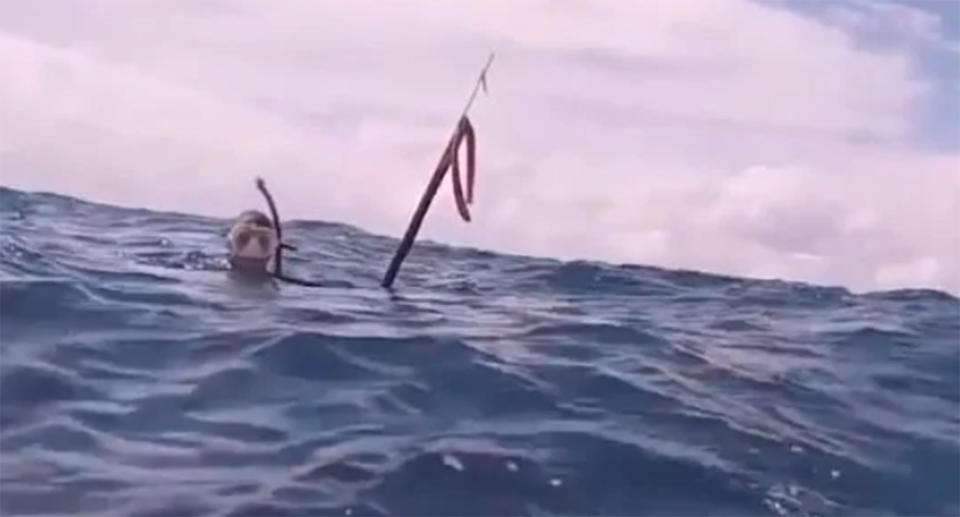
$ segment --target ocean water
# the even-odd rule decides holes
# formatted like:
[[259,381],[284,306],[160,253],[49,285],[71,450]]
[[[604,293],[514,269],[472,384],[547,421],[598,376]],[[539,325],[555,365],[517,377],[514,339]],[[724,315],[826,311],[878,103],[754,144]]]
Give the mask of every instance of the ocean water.
[[293,221],[286,226],[287,239],[300,248],[286,263],[289,275],[337,283],[328,289],[242,282],[225,271],[225,220],[111,207],[48,194],[0,189],[0,514],[184,515],[960,515],[960,301],[929,289],[853,294],[841,288],[716,276],[687,271],[507,256],[420,241],[406,261],[392,292],[378,288],[379,280],[398,241],[337,224]]

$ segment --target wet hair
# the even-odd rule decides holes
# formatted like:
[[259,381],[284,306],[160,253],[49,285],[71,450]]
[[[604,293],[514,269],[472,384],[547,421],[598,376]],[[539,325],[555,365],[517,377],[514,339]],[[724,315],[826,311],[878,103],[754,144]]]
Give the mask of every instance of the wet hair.
[[249,210],[242,212],[238,219],[240,221],[249,223],[255,226],[272,229],[274,228],[273,224],[269,217],[257,210]]

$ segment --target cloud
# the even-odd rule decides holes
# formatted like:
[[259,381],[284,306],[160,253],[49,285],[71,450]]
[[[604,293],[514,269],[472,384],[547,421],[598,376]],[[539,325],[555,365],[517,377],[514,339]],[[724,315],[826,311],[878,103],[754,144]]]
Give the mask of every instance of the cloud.
[[893,2],[879,2],[863,0],[847,0],[841,3],[823,3],[825,19],[857,35],[861,40],[873,45],[900,45],[904,44],[920,46],[950,46],[945,39],[942,19],[936,14],[914,6]]
[[[959,154],[923,150],[912,142],[917,114],[931,98],[931,80],[917,74],[909,48],[865,48],[854,29],[889,14],[865,10],[844,25],[748,1],[608,2],[271,2],[250,0],[204,4],[147,0],[132,2],[20,2],[0,6],[0,173],[6,185],[59,191],[105,201],[228,216],[260,202],[250,179],[264,174],[287,217],[338,220],[397,236],[403,231],[487,51],[497,49],[488,96],[480,98],[472,114],[479,138],[479,174],[474,223],[459,222],[446,183],[423,229],[421,237],[513,252],[643,263],[840,284],[857,289],[928,286],[960,290],[960,239],[953,227],[960,216]],[[904,31],[934,23],[918,17]]]
[[929,256],[916,259],[911,261],[881,266],[876,273],[876,280],[882,286],[896,286],[908,283],[929,283],[934,282],[941,273],[942,266],[938,258]]

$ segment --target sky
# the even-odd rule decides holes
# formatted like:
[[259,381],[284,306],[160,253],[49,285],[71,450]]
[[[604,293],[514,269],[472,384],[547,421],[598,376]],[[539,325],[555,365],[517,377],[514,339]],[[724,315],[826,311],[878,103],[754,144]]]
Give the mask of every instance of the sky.
[[231,218],[247,208],[265,208],[252,180],[265,178],[285,219],[335,220],[384,235],[402,235],[484,61],[495,51],[487,95],[480,95],[469,114],[477,133],[477,184],[471,224],[456,215],[448,178],[437,197],[418,238],[512,253],[636,264],[844,286],[855,291],[931,287],[960,293],[960,5],[955,0],[675,0],[661,2],[598,0],[381,1],[249,0],[35,0],[0,3],[0,184],[20,189],[49,191],[110,203]]

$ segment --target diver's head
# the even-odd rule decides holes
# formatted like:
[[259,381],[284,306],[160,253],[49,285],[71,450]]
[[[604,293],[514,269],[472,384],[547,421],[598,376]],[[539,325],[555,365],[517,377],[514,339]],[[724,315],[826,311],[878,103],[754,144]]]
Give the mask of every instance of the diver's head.
[[271,220],[264,214],[255,210],[244,211],[237,219],[228,234],[230,258],[232,269],[253,272],[267,272],[266,268],[269,261],[273,258],[279,243]]

